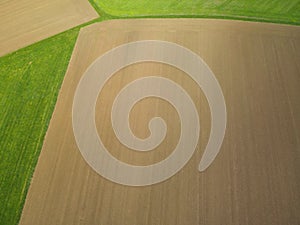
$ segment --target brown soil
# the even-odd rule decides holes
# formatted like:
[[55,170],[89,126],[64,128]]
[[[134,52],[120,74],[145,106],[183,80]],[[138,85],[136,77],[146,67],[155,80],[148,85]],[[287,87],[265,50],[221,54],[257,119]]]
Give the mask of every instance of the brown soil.
[[[26,201],[20,225],[67,225],[71,224],[106,225],[157,225],[176,224],[180,225],[211,224],[300,224],[300,218],[300,100],[300,27],[259,23],[216,20],[188,19],[138,19],[134,20],[114,20],[92,25],[81,30],[58,100],[43,146]],[[132,80],[149,75],[163,76],[173,80],[185,88],[194,100],[199,113],[201,128],[200,140],[196,152],[186,166],[176,175],[161,183],[144,187],[132,187],[120,185],[109,181],[96,173],[85,161],[77,148],[72,128],[72,106],[75,90],[80,79],[89,65],[97,58],[114,47],[127,42],[149,39],[164,40],[177,43],[190,49],[202,57],[214,73],[222,87],[227,107],[227,129],[221,151],[210,167],[204,172],[200,173],[197,169],[210,132],[210,111],[204,95],[191,79],[181,71],[170,66],[157,63],[141,63],[127,67],[116,73],[109,81],[99,96],[96,108],[96,121],[99,135],[107,147],[116,158],[131,164],[144,165],[160,161],[171,153],[178,140],[180,125],[176,111],[164,101],[150,97],[133,108],[130,120],[134,134],[142,138],[149,134],[146,125],[150,118],[158,114],[164,117],[169,127],[167,138],[157,150],[146,153],[138,153],[130,150],[120,144],[115,137],[109,120],[112,101],[119,90]]]
[[97,13],[89,3],[88,0],[53,0],[49,1],[45,0],[33,0],[29,1],[25,0],[20,0],[16,1],[0,1],[0,56],[1,56],[49,37],[96,18],[100,16]]

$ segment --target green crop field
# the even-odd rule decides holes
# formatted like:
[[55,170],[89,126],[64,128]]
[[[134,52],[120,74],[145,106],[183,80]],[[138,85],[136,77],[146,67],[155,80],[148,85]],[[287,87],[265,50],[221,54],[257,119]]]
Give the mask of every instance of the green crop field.
[[64,33],[4,57],[0,58],[0,148],[0,200],[1,204],[0,209],[0,225],[6,225],[17,224],[30,182],[40,151],[45,133],[54,107],[58,92],[64,76],[79,29],[75,29]]
[[125,0],[127,1],[119,0],[94,0],[99,7],[107,13],[115,16],[140,17],[148,16],[163,17],[168,17],[172,16],[179,17],[199,17],[222,18],[240,19],[245,20],[266,21],[280,23],[300,24],[300,0],[240,0],[216,0],[212,1],[202,0]]
[[[75,28],[0,58],[0,225],[14,225],[18,223],[29,185],[42,145],[44,138],[56,101],[59,90],[80,28]],[[92,22],[116,18],[143,17],[202,17],[242,19],[285,23],[300,24],[300,0],[273,1],[251,0],[247,1],[227,0],[204,1],[200,0],[126,0],[94,0],[93,5],[101,15],[101,19]]]

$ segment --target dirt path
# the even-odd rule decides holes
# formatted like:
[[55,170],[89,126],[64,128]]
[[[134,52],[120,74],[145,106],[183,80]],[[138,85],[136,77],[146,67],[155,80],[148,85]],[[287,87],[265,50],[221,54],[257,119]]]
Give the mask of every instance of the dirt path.
[[[93,224],[113,225],[206,224],[300,224],[300,155],[300,90],[300,27],[233,21],[190,19],[142,19],[140,20],[115,20],[92,25],[81,30],[58,100],[46,137],[25,205],[20,224],[25,225]],[[152,151],[144,152],[133,151],[122,145],[115,135],[110,119],[113,102],[120,90],[134,80],[150,76],[161,76],[173,81],[184,88],[194,102],[200,120],[201,128],[199,140],[194,154],[180,172],[163,182],[149,186],[137,187],[122,185],[112,182],[95,172],[82,157],[75,140],[72,124],[72,108],[75,91],[83,74],[94,60],[115,47],[125,43],[142,40],[161,40],[176,43],[191,50],[201,57],[211,69],[222,89],[227,109],[227,126],[224,140],[219,153],[208,169],[203,172],[198,172],[198,166],[208,141],[211,127],[210,108],[202,88],[182,70],[165,64],[154,62],[142,62],[125,67],[114,74],[105,84],[97,100],[95,107],[95,123],[98,134],[111,155],[124,162],[136,165],[148,165],[159,162],[169,156],[179,142],[181,122],[179,113],[175,111],[175,106],[155,97],[149,97],[137,103],[133,108],[129,117],[131,130],[140,138],[145,138],[150,135],[147,124],[152,117],[161,116],[168,127],[167,134],[162,143]],[[108,61],[95,72],[101,74],[116,64],[125,63],[131,58],[127,57]],[[174,54],[179,62],[187,60],[175,50]],[[88,138],[92,136],[87,129],[81,129],[82,135]],[[118,171],[118,168],[107,165],[107,172]],[[144,93],[147,87],[141,86],[139,95]],[[93,92],[94,84],[86,88]],[[88,123],[89,118],[84,118],[82,124]],[[90,161],[98,161],[91,155]],[[135,179],[134,173],[128,180]],[[136,53],[141,51],[137,46]]]
[[17,1],[0,1],[0,57],[8,53],[36,42],[69,29],[78,25],[99,17],[99,16],[87,0],[54,0],[50,1],[42,0],[33,0],[29,1],[25,0],[21,0]]

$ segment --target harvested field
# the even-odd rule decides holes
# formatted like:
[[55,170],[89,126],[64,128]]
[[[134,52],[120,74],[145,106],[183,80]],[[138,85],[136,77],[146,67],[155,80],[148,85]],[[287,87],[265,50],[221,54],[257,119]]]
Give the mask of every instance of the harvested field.
[[89,3],[88,0],[56,0],[52,1],[38,0],[32,0],[30,1],[24,0],[18,1],[0,1],[0,56],[1,56],[41,40],[62,32],[96,18],[100,16],[97,13]]

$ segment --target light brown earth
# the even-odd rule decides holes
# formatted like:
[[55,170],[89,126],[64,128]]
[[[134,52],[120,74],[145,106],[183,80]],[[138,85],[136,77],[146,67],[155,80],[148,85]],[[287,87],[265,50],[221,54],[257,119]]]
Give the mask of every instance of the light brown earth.
[[[260,23],[214,20],[190,19],[139,19],[109,21],[92,25],[81,30],[58,100],[28,194],[20,223],[22,225],[67,225],[71,224],[106,225],[176,225],[203,225],[230,224],[241,225],[300,224],[300,49],[300,27]],[[222,88],[227,107],[227,128],[224,141],[219,155],[208,169],[201,173],[197,170],[210,130],[210,112],[204,94],[184,72],[165,64],[145,62],[127,67],[118,72],[109,80],[98,98],[96,109],[96,121],[99,135],[106,146],[114,156],[125,162],[140,165],[150,164],[161,160],[171,153],[178,140],[180,133],[180,126],[178,116],[173,107],[162,100],[150,98],[140,102],[133,108],[130,118],[131,126],[135,134],[142,138],[148,136],[147,123],[154,115],[160,115],[165,119],[169,129],[166,139],[156,150],[145,153],[133,152],[120,144],[113,133],[110,122],[110,112],[113,99],[121,88],[129,82],[139,77],[153,75],[166,77],[173,80],[186,89],[195,102],[200,117],[201,129],[200,139],[196,152],[186,166],[173,177],[161,183],[144,187],[132,187],[120,185],[106,180],[91,169],[82,157],[76,145],[72,129],[72,104],[75,90],[81,77],[89,65],[97,58],[114,47],[127,42],[148,39],[164,40],[177,43],[190,49],[202,57],[214,73]]]
[[11,1],[5,0],[0,2],[0,56],[1,56],[46,38],[64,31],[76,26],[82,24],[98,17],[100,17],[87,0],[33,0],[29,1],[25,0]]

